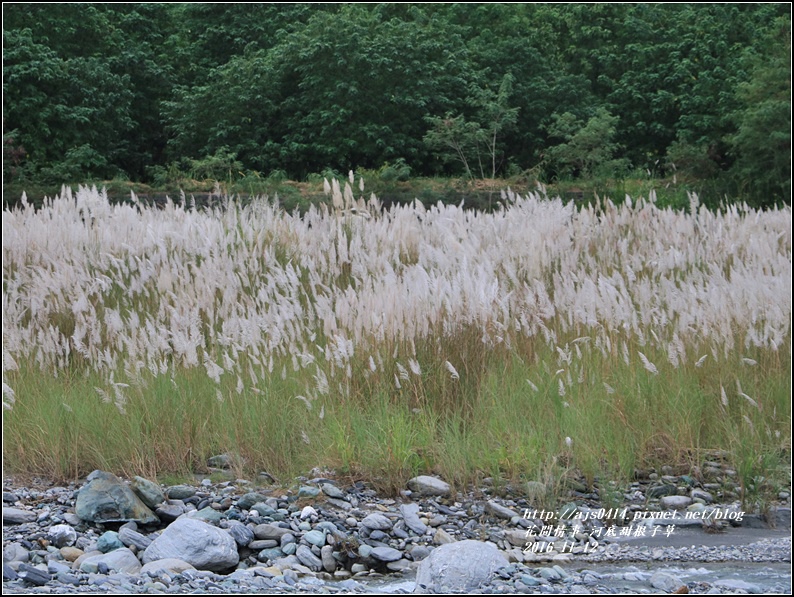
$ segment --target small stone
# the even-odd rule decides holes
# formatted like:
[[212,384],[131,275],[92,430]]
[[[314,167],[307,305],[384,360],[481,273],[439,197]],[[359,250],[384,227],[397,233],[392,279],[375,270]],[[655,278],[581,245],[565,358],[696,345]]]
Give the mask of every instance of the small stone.
[[379,530],[388,530],[392,528],[392,521],[381,513],[372,513],[363,519],[361,523],[364,526],[370,529]]
[[71,512],[67,512],[63,514],[62,513],[62,517],[65,522],[72,526],[77,526],[81,524],[82,520],[75,514]]
[[288,544],[292,543],[296,543],[296,539],[294,535],[291,533],[287,533],[283,535],[282,535],[279,541],[280,541],[280,545],[282,548]]
[[328,503],[348,513],[353,507],[349,502],[341,499],[333,498],[328,497],[327,500]]
[[387,569],[393,572],[403,572],[407,570],[411,569],[413,563],[403,558],[396,561],[386,563]]
[[190,518],[199,520],[210,524],[217,525],[224,517],[223,513],[209,506],[196,511],[190,512],[186,515]]
[[409,552],[412,560],[418,562],[429,556],[431,552],[429,548],[423,545],[415,545]]
[[64,547],[60,549],[60,554],[66,561],[73,562],[79,558],[80,556],[84,554],[84,551],[75,547],[68,546],[70,547]]
[[114,531],[107,531],[101,535],[97,541],[96,548],[103,553],[107,553],[124,547],[124,544],[120,541],[118,533]]
[[302,564],[315,572],[319,572],[323,566],[322,561],[316,556],[312,552],[309,548],[304,545],[299,545],[295,555]]
[[173,521],[186,512],[185,504],[181,503],[163,503],[156,509],[156,513],[159,518],[165,522]]
[[528,541],[527,532],[522,530],[507,530],[504,534],[506,540],[512,545],[516,547],[524,547]]
[[56,576],[57,581],[63,584],[67,584],[75,586],[80,586],[80,578],[71,573],[63,572],[59,572]]
[[25,563],[21,563],[17,572],[18,577],[28,583],[38,586],[44,586],[52,579],[49,573],[36,567]]
[[253,530],[238,521],[229,521],[228,531],[232,536],[239,547],[246,547],[253,541],[255,536]]
[[438,528],[435,533],[433,539],[433,543],[436,545],[443,545],[452,543],[456,542],[454,538],[442,528]]
[[3,581],[13,581],[18,579],[18,576],[15,570],[10,566],[4,562],[3,565],[3,576],[2,574]]
[[399,508],[406,526],[415,533],[420,536],[424,535],[427,530],[427,525],[423,524],[418,516],[419,510],[419,504],[410,503],[408,504],[402,504]]
[[384,562],[394,562],[402,558],[402,554],[399,550],[389,547],[378,546],[374,548],[370,554],[372,558]]
[[369,536],[369,539],[374,542],[388,542],[390,538],[390,535],[382,531],[378,530],[372,530]]
[[274,547],[262,549],[257,555],[257,559],[262,562],[275,561],[287,555],[292,555],[290,554],[286,554],[286,552],[280,548]]
[[317,530],[313,530],[304,534],[303,537],[304,540],[312,545],[317,545],[315,546],[322,547],[325,543],[325,534],[321,531]]
[[274,539],[279,540],[284,534],[291,533],[291,529],[277,526],[272,524],[267,523],[258,525],[254,529],[254,534],[257,539]]
[[328,497],[341,500],[346,500],[347,498],[346,493],[334,485],[330,483],[324,483],[320,485],[320,487],[323,493]]
[[506,507],[499,504],[493,500],[489,500],[485,506],[485,511],[497,517],[509,520],[515,516],[519,516],[516,512]]
[[279,546],[279,541],[274,539],[266,539],[264,540],[256,540],[252,541],[248,544],[248,548],[255,551],[267,549],[271,549]]
[[254,573],[257,575],[276,577],[284,575],[282,569],[276,566],[264,567],[258,567],[258,566],[254,569]]
[[674,485],[666,484],[651,487],[652,488],[648,489],[647,494],[648,498],[660,498],[666,496],[670,496],[675,495],[677,490]]
[[337,565],[336,559],[333,556],[333,549],[330,545],[326,545],[321,548],[321,560],[323,568],[326,572],[330,573],[334,573],[336,569]]
[[77,533],[70,525],[64,524],[52,526],[49,530],[48,537],[52,545],[59,548],[73,545],[77,539]]
[[3,525],[23,524],[33,522],[37,519],[37,515],[35,512],[9,507],[3,507],[2,511]]
[[17,542],[11,542],[3,548],[3,562],[27,562],[30,557],[29,551],[21,544]]
[[537,570],[541,577],[550,582],[554,582],[562,580],[563,577],[559,574],[559,572],[553,568],[544,567]]
[[428,521],[427,525],[434,528],[442,525],[447,523],[448,521],[447,517],[443,515],[435,515]]

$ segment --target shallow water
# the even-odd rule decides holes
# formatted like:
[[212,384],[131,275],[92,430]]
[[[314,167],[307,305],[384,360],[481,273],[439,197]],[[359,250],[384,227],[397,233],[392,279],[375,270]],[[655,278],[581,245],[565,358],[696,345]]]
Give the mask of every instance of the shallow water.
[[[575,563],[561,566],[569,573],[580,573],[586,570],[594,572],[603,578],[596,584],[633,593],[651,593],[658,592],[650,586],[650,577],[657,572],[664,572],[677,577],[684,583],[708,583],[712,585],[718,581],[741,581],[755,586],[763,593],[790,594],[792,590],[791,564],[787,563],[759,563],[735,562],[703,563],[699,562],[681,563],[648,562],[644,563],[607,564],[597,563]],[[405,594],[414,592],[415,580],[385,580],[362,582],[367,588],[367,594]],[[731,588],[716,586],[722,591],[733,592]],[[551,586],[563,587],[563,584],[555,584]]]

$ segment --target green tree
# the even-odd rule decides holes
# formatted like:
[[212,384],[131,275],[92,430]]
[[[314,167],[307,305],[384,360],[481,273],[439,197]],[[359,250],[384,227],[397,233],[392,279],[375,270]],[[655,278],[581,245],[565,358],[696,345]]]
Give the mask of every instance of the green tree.
[[502,155],[500,144],[501,134],[515,125],[519,109],[509,105],[513,81],[513,77],[508,73],[503,78],[498,91],[473,85],[469,88],[471,93],[466,102],[476,109],[475,115],[480,122],[466,121],[465,116],[459,115],[454,117],[450,114],[443,118],[429,116],[425,118],[430,127],[424,138],[426,144],[445,159],[453,159],[463,163],[468,178],[473,178],[470,163],[476,156],[481,177],[486,178],[482,157],[486,156],[490,161],[491,168],[490,175],[494,179],[498,168],[497,161]]
[[[593,103],[621,116],[615,136],[634,166],[651,168],[663,158],[673,142],[700,148],[722,168],[727,167],[723,138],[734,128],[729,115],[737,108],[735,89],[745,76],[741,58],[743,50],[754,45],[776,14],[790,11],[786,5],[732,4],[606,4],[592,5],[572,4],[552,7],[545,12],[558,36],[561,59],[568,72],[586,77],[595,96]],[[569,111],[580,115],[581,107]],[[688,156],[694,152],[685,147]]]
[[555,29],[555,18],[560,8],[554,5],[516,4],[455,4],[433,6],[437,15],[455,26],[465,43],[468,52],[470,85],[466,97],[455,112],[465,115],[466,119],[484,125],[495,120],[483,116],[481,105],[472,101],[472,86],[493,94],[510,76],[509,98],[502,105],[516,110],[514,123],[499,130],[501,153],[513,162],[527,168],[537,165],[547,143],[546,129],[554,112],[582,112],[582,106],[592,107],[594,98],[584,76],[570,71],[561,60],[560,47],[568,43]]
[[428,116],[424,118],[430,127],[424,138],[425,143],[445,161],[458,161],[463,165],[466,175],[470,179],[474,178],[469,161],[472,156],[476,154],[478,146],[483,135],[483,129],[477,122],[466,122],[464,115],[454,116],[450,112],[444,117]]
[[[510,107],[514,78],[512,74],[508,73],[504,75],[497,91],[487,88],[475,87],[470,101],[481,115],[481,128],[480,139],[491,162],[491,178],[495,178],[497,171],[497,159],[501,158],[503,152],[499,149],[499,141],[502,134],[516,125],[519,112],[519,107]],[[480,160],[480,169],[482,177],[486,177]]]
[[159,159],[165,140],[160,123],[159,101],[170,91],[168,62],[160,48],[170,36],[168,7],[161,5],[29,4],[4,4],[3,9],[4,132],[16,130],[15,139],[27,149],[27,170],[39,178],[46,178],[54,182],[112,176],[123,172],[133,176],[142,176],[146,164]]
[[736,132],[728,137],[731,152],[736,160],[731,172],[737,182],[745,191],[752,190],[757,202],[763,205],[770,205],[779,200],[790,203],[791,195],[791,27],[789,19],[781,18],[776,21],[774,31],[766,36],[760,50],[748,52],[746,59],[751,75],[748,80],[738,86],[736,93],[740,108],[731,115],[737,127]]
[[604,108],[600,108],[585,124],[569,112],[554,116],[554,122],[549,128],[549,135],[554,138],[561,138],[563,142],[548,148],[546,157],[547,167],[559,177],[592,176],[598,174],[616,175],[625,170],[627,163],[625,159],[615,159],[615,155],[620,148],[614,140],[618,118],[612,115]]
[[167,105],[167,117],[173,136],[171,147],[176,154],[212,155],[219,146],[227,146],[246,166],[262,170],[284,169],[293,176],[303,176],[330,166],[343,171],[359,167],[376,167],[403,157],[413,164],[428,161],[428,151],[422,141],[426,113],[445,113],[454,103],[454,98],[464,97],[467,86],[464,44],[438,20],[428,17],[417,7],[408,7],[400,18],[391,16],[395,9],[387,6],[346,5],[333,12],[317,11],[301,26],[284,32],[274,46],[267,50],[247,50],[213,71],[212,82],[180,90],[175,100]]

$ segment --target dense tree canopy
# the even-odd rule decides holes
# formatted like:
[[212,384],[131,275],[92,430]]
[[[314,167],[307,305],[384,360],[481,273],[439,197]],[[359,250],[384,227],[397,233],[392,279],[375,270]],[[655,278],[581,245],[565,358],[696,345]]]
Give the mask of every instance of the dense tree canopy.
[[678,169],[679,175],[726,180],[763,203],[790,199],[790,4],[428,4],[18,4],[3,5],[4,178],[59,182],[116,176],[145,181],[172,164],[215,160],[231,171],[280,172],[300,179],[314,172],[404,163],[416,174],[464,174],[490,177],[531,168],[546,178]]

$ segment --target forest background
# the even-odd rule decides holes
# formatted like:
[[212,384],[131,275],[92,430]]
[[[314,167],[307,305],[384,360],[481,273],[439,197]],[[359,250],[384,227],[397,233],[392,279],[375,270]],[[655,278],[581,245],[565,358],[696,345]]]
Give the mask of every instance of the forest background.
[[454,178],[468,186],[485,179],[532,185],[537,181],[593,189],[586,181],[610,181],[609,188],[624,189],[626,181],[653,181],[654,186],[697,190],[706,204],[715,205],[726,197],[763,207],[790,202],[791,168],[791,3],[747,4],[45,4],[3,3],[3,176],[5,201],[79,182],[104,181],[110,188],[197,189],[214,181],[230,192],[265,193],[288,180],[313,183],[354,170],[366,176],[369,189],[382,193],[420,177]]

